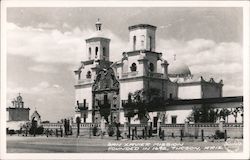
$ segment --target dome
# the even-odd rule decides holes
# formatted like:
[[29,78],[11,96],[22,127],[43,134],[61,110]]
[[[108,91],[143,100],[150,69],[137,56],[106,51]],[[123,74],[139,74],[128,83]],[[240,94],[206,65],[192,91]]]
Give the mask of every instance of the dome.
[[183,77],[191,75],[191,73],[189,67],[183,62],[178,60],[174,60],[173,62],[169,64],[168,70],[168,74],[171,78],[171,76],[176,77],[176,76]]
[[95,38],[107,38],[108,40],[107,35],[106,33],[105,35],[105,32],[99,30],[97,31],[96,31],[92,34],[91,35],[88,39]]
[[106,37],[108,36],[107,35],[102,29],[102,24],[99,20],[98,18],[98,20],[95,25],[96,25],[96,30],[91,36],[86,39],[86,40],[91,39],[97,38],[101,38],[110,39]]

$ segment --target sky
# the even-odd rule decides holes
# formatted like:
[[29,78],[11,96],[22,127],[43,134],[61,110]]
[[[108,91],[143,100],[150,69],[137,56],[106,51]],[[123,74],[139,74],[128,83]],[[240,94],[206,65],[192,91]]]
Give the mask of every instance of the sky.
[[116,61],[122,58],[122,52],[128,51],[128,26],[143,23],[145,23],[157,26],[156,37],[156,51],[163,53],[163,56],[170,64],[175,54],[177,59],[186,63],[189,67],[192,74],[209,78],[213,77],[218,83],[221,78],[224,84],[223,91],[223,96],[243,96],[243,69],[242,40],[243,34],[242,9],[225,7],[217,8],[175,8],[171,7],[147,8],[100,8],[102,7],[90,8],[75,7],[67,8],[19,8],[7,8],[7,102],[11,106],[11,100],[17,96],[19,91],[23,97],[25,105],[31,109],[30,114],[36,109],[39,113],[43,121],[48,120],[52,122],[56,122],[63,118],[74,117],[74,103],[75,99],[74,86],[75,81],[73,71],[79,67],[81,61],[86,59],[85,39],[90,37],[95,30],[95,23],[99,17],[103,25],[103,32],[111,39],[110,50],[110,60]]

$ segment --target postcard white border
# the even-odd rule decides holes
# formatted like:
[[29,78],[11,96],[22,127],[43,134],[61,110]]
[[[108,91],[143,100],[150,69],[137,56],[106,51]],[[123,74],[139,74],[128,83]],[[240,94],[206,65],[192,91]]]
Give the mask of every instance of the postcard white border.
[[[37,159],[35,158],[44,159],[113,159],[198,159],[243,159],[249,158],[249,2],[247,1],[2,1],[1,4],[1,107],[1,137],[0,141],[1,147],[0,153],[1,155],[0,159]],[[6,153],[6,109],[6,81],[7,83],[6,75],[7,71],[6,64],[6,16],[6,9],[9,7],[241,7],[243,10],[243,39],[244,71],[244,78],[243,82],[244,88],[244,136],[243,153],[170,153],[140,153],[136,154],[132,153],[66,153],[37,153],[33,154],[29,153],[23,153],[19,154],[13,153]]]

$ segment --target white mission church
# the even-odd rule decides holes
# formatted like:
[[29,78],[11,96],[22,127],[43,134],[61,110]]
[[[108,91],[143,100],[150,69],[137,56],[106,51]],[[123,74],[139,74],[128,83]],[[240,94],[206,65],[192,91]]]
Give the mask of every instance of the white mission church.
[[[128,51],[121,53],[120,61],[114,62],[110,62],[110,54],[118,54],[116,53],[110,53],[110,47],[111,40],[103,33],[101,24],[98,20],[96,23],[96,30],[92,37],[86,39],[86,55],[87,59],[82,61],[79,66],[74,72],[76,81],[75,86],[75,118],[79,116],[82,123],[99,123],[103,114],[108,115],[105,119],[110,122],[117,121],[122,124],[128,121],[133,124],[148,122],[155,124],[159,121],[164,124],[184,123],[188,117],[192,112],[192,107],[201,107],[205,104],[211,105],[220,110],[224,108],[232,110],[243,105],[243,96],[233,97],[222,97],[223,81],[215,82],[213,78],[206,80],[202,77],[198,77],[192,74],[188,66],[176,59],[170,64],[162,58],[162,53],[156,51],[156,31],[157,27],[149,24],[139,24],[128,27],[129,33],[129,44],[130,48]],[[146,115],[144,119],[138,118],[138,114],[128,117],[125,106],[129,106],[132,96],[136,92],[144,95],[140,100],[144,102],[149,102],[155,98],[160,98],[163,103],[161,106],[152,107],[146,111]],[[235,118],[232,114],[227,118],[227,122],[242,122],[242,118],[240,114]],[[138,112],[138,108],[133,110],[132,105],[130,108],[134,113]]]

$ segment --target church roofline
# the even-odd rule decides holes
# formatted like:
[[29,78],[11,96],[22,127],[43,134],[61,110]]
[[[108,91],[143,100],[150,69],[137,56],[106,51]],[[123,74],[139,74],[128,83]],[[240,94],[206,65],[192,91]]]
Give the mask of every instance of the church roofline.
[[210,84],[219,85],[223,86],[225,84],[213,82],[201,81],[186,82],[178,82],[177,80],[178,85],[180,86],[193,85],[200,84],[204,83],[202,84],[206,83],[204,84]]
[[157,27],[152,25],[146,24],[136,24],[138,25],[129,26],[128,29],[131,30],[138,29],[139,28],[143,29],[146,28],[150,28],[154,30],[156,30]]
[[84,41],[89,42],[97,41],[100,40],[98,41],[105,40],[109,42],[112,41],[108,38],[104,37],[92,37],[87,39]]
[[133,55],[133,54],[137,55],[141,53],[148,53],[162,55],[162,53],[161,52],[157,52],[146,50],[134,50],[136,51],[132,51],[124,52],[129,55]]
[[166,102],[166,106],[179,105],[196,104],[209,104],[218,103],[235,102],[243,102],[243,96],[234,96],[230,97],[224,97],[210,98],[194,99],[183,99],[173,100],[169,100]]
[[10,107],[6,108],[7,111],[11,109],[15,109],[24,110],[30,110],[30,108],[23,108],[19,107],[21,108],[15,107]]

